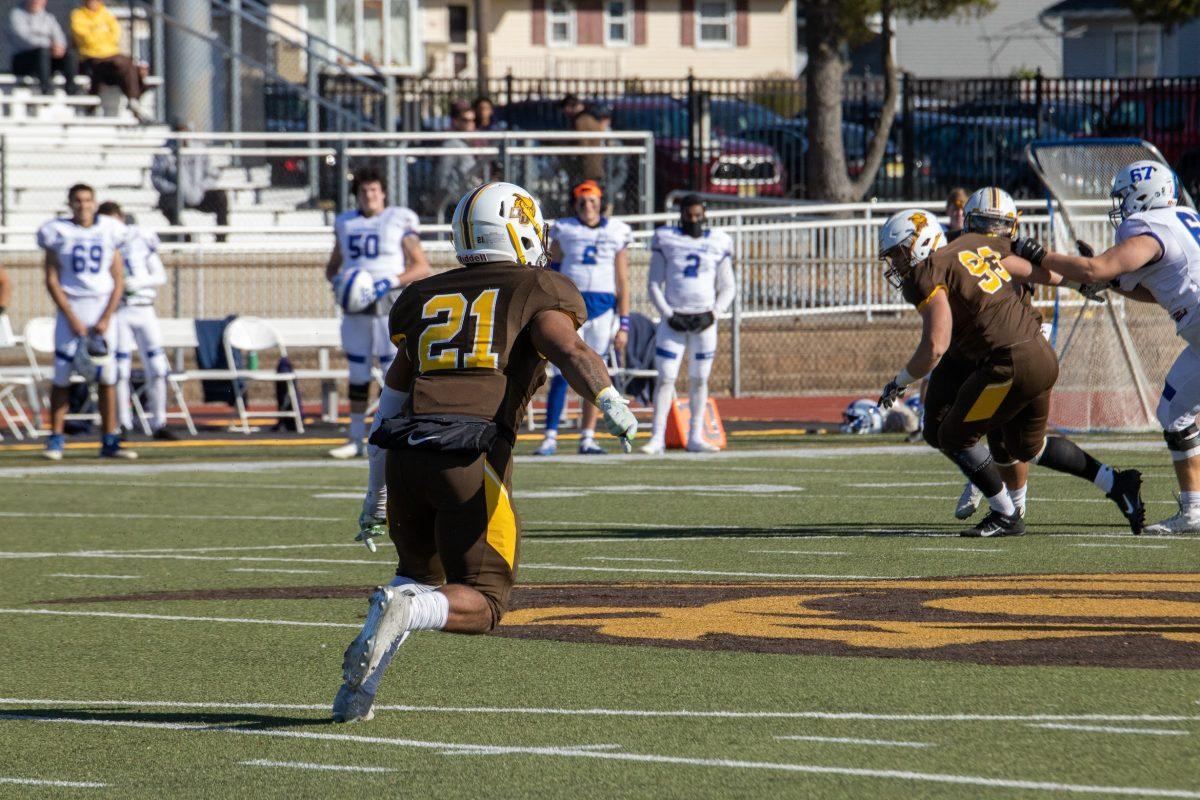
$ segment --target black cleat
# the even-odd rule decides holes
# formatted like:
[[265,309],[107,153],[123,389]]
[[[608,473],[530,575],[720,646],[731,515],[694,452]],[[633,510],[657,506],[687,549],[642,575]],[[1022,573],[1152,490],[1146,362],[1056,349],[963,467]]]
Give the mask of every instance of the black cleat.
[[1128,523],[1133,534],[1138,535],[1142,533],[1145,521],[1145,507],[1141,495],[1142,475],[1137,469],[1115,471],[1112,490],[1106,495],[1109,499],[1116,503]]
[[1017,536],[1024,535],[1026,531],[1024,520],[1020,514],[1006,515],[992,510],[975,527],[961,533],[962,537],[989,538],[1005,536]]

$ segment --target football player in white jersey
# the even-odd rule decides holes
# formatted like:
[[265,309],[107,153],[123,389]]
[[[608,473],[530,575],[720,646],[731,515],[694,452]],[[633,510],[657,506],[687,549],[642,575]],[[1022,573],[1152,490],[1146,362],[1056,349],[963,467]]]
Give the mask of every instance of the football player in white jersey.
[[366,455],[366,435],[365,414],[368,404],[373,368],[376,361],[385,373],[397,350],[388,336],[388,314],[394,301],[403,287],[430,274],[429,264],[418,237],[419,222],[415,213],[406,208],[388,205],[386,181],[382,173],[370,166],[356,171],[352,186],[358,208],[338,215],[334,223],[335,243],[325,269],[326,278],[336,287],[356,271],[367,271],[375,286],[376,300],[362,312],[344,314],[341,327],[342,344],[349,366],[350,421],[348,443],[330,451],[331,457],[343,459]]
[[12,342],[14,337],[10,322],[7,315],[7,309],[11,302],[12,290],[11,282],[5,269],[0,265],[0,346],[9,346]]
[[154,307],[158,287],[165,285],[168,276],[157,251],[160,243],[156,233],[143,229],[128,219],[117,202],[108,201],[99,206],[98,215],[112,218],[126,225],[129,235],[120,250],[125,269],[124,296],[116,314],[117,334],[117,404],[118,418],[123,430],[133,430],[131,398],[132,353],[135,348],[139,352],[146,375],[150,422],[153,438],[161,440],[174,440],[178,438],[166,426],[166,378],[169,372],[169,363],[163,347],[161,330]]
[[1151,534],[1200,532],[1200,429],[1195,422],[1200,411],[1200,216],[1194,210],[1176,205],[1179,194],[1177,177],[1167,165],[1146,159],[1126,165],[1113,179],[1111,194],[1114,208],[1109,215],[1117,229],[1115,246],[1093,257],[1046,252],[1041,245],[1030,239],[1016,239],[1012,252],[1084,285],[1105,285],[1133,300],[1159,303],[1175,321],[1177,334],[1187,345],[1167,374],[1157,411],[1180,487],[1179,513],[1143,530]]
[[654,394],[654,412],[651,440],[640,449],[647,454],[661,454],[665,448],[665,429],[684,352],[689,351],[689,406],[692,411],[687,450],[694,452],[712,452],[719,449],[702,438],[703,414],[708,398],[708,382],[717,345],[717,318],[729,309],[737,292],[732,265],[732,240],[724,231],[705,228],[705,204],[697,195],[686,195],[680,202],[680,224],[656,229],[652,241],[648,286],[650,296],[661,315],[656,334],[656,366],[658,377]]
[[44,224],[37,234],[38,246],[45,251],[45,281],[49,293],[58,310],[56,323],[53,386],[51,394],[51,433],[43,455],[52,460],[62,460],[65,441],[64,433],[72,371],[97,384],[102,428],[101,458],[136,458],[136,453],[121,447],[116,410],[116,326],[112,324],[124,289],[123,261],[119,251],[125,243],[128,232],[123,224],[110,217],[97,217],[94,190],[85,184],[77,184],[68,191],[68,203],[72,213],[71,218],[56,218]]
[[[625,222],[601,216],[602,190],[595,180],[586,180],[572,190],[576,216],[555,221],[551,228],[550,267],[572,278],[584,298],[588,318],[578,333],[592,349],[604,358],[611,344],[619,351],[624,349],[629,331],[628,249],[632,242],[632,231]],[[536,455],[551,455],[556,451],[558,428],[567,393],[567,382],[558,369],[553,367],[548,393],[545,437]],[[578,453],[588,455],[602,455],[606,452],[594,440],[598,409],[590,402],[584,402]]]

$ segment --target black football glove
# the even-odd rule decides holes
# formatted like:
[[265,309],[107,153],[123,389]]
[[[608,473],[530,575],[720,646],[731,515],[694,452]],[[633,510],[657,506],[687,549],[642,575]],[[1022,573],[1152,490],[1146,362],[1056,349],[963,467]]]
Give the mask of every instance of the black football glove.
[[678,313],[673,313],[667,320],[668,326],[674,330],[680,332],[688,332],[689,328],[688,315],[682,315]]
[[703,331],[715,323],[715,313],[711,310],[692,315],[692,326],[691,331],[696,332]]
[[884,388],[879,399],[878,404],[881,409],[885,410],[890,409],[905,393],[908,387],[899,385],[894,378]]
[[1013,240],[1012,247],[1012,252],[1016,255],[1028,261],[1035,266],[1040,266],[1047,253],[1044,247],[1035,240],[1029,238],[1019,237]]
[[1084,240],[1076,240],[1075,244],[1078,252],[1081,256],[1089,258],[1094,257],[1095,253],[1094,247]]

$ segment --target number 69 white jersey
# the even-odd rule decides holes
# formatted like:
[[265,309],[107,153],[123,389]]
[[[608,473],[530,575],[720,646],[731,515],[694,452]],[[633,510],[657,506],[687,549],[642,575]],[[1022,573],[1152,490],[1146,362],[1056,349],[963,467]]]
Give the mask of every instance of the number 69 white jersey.
[[717,303],[718,279],[722,264],[732,258],[732,241],[730,236],[722,230],[707,229],[699,239],[688,236],[677,226],[664,226],[655,230],[651,245],[651,280],[655,280],[658,269],[664,270],[662,277],[665,283],[664,294],[668,305],[677,312],[694,313],[714,309]]
[[37,234],[37,244],[42,249],[55,253],[59,266],[59,280],[64,292],[69,298],[109,297],[115,287],[111,271],[115,253],[127,242],[128,228],[110,216],[97,215],[90,227],[81,227],[69,218],[57,218],[44,224]]
[[1153,209],[1133,214],[1119,226],[1116,237],[1118,243],[1139,235],[1152,236],[1159,244],[1163,254],[1159,259],[1136,270],[1119,276],[1118,283],[1122,290],[1129,291],[1140,285],[1144,286],[1176,322],[1177,332],[1200,323],[1200,217],[1195,210],[1186,207],[1174,206]]
[[358,210],[345,212],[337,216],[334,223],[335,235],[343,261],[341,270],[365,269],[375,281],[396,276],[405,271],[405,259],[401,243],[404,237],[419,230],[419,222],[415,213],[405,207],[389,206],[379,214],[369,217],[363,216]]

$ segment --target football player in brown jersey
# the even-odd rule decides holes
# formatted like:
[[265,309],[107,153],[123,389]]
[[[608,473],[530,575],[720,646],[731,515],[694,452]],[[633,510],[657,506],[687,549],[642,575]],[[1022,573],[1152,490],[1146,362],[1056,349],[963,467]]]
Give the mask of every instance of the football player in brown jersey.
[[925,440],[945,453],[984,494],[991,512],[964,536],[1022,535],[1026,528],[992,454],[980,439],[996,428],[1011,468],[1019,462],[1032,462],[1091,481],[1117,504],[1134,534],[1141,531],[1145,510],[1140,496],[1141,476],[1137,470],[1114,471],[1062,436],[1047,436],[1051,391],[1058,374],[1057,358],[1040,331],[1040,320],[1014,287],[1013,280],[1058,285],[1062,277],[1012,255],[1011,236],[1016,220],[998,219],[991,225],[980,223],[947,246],[943,230],[931,213],[914,208],[892,215],[881,229],[879,250],[888,278],[922,314],[922,338],[910,361],[884,389],[879,405],[889,407],[911,383],[932,372],[926,399]]
[[559,368],[573,389],[594,401],[609,430],[629,452],[638,424],[626,402],[611,385],[605,362],[575,333],[587,317],[583,299],[571,279],[547,268],[546,226],[536,202],[524,189],[509,183],[489,183],[464,196],[457,205],[452,224],[456,254],[463,267],[413,283],[393,305],[388,326],[399,351],[389,370],[370,442],[387,449],[388,523],[400,559],[394,581],[373,591],[365,624],[344,655],[342,684],[332,706],[335,721],[369,720],[378,683],[396,650],[410,632],[428,630],[475,634],[491,631],[506,610],[516,570],[520,530],[511,497],[512,446],[531,397],[545,379],[547,359]]

